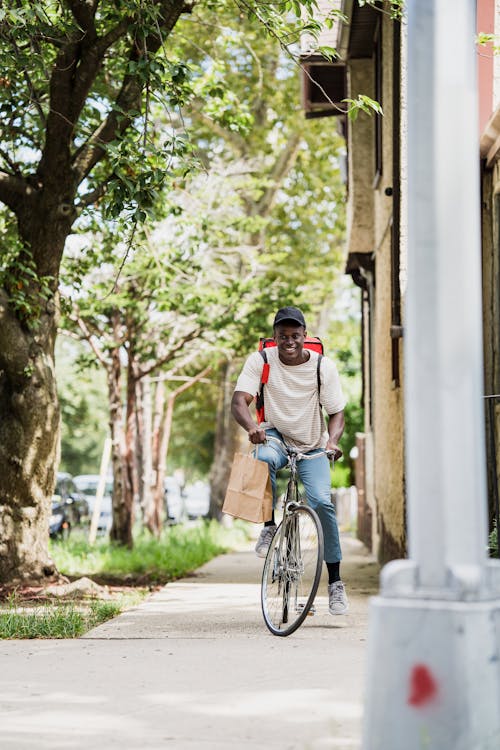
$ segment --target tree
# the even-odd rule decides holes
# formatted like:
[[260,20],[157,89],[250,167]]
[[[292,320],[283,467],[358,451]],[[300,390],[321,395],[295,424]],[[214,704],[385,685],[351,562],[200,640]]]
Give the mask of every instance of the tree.
[[[265,333],[271,309],[268,298],[315,298],[316,307],[328,293],[335,269],[336,249],[331,237],[339,214],[338,163],[334,159],[319,172],[328,179],[327,197],[321,200],[317,190],[311,192],[311,208],[304,204],[313,178],[303,173],[304,168],[314,174],[307,158],[296,173],[282,166],[282,151],[275,160],[257,152],[247,159],[227,162],[217,157],[206,174],[185,180],[182,190],[173,190],[167,205],[176,210],[142,244],[131,251],[118,280],[112,285],[118,269],[112,263],[115,230],[92,235],[74,257],[70,254],[66,266],[66,284],[72,279],[74,311],[69,317],[108,373],[115,478],[113,539],[131,545],[133,495],[141,495],[143,508],[153,508],[151,515],[145,510],[147,526],[156,533],[158,529],[164,459],[161,416],[165,402],[164,383],[169,383],[171,368],[192,381],[210,358],[223,361],[216,370],[222,373],[221,394],[230,390],[235,367],[228,367],[227,358],[248,351],[248,330]],[[236,437],[236,425],[224,415],[225,398],[221,395],[212,479],[213,513],[219,515]],[[279,234],[280,250],[267,251],[264,223],[272,220],[274,203],[288,206],[268,237]],[[137,478],[148,473],[137,469],[139,453],[156,475],[154,502],[145,499],[148,485]],[[138,396],[138,385],[154,373],[156,394],[144,400]],[[261,215],[251,210],[258,204],[248,196],[252,194],[264,196],[266,206]],[[140,439],[141,427],[153,421],[153,441]],[[84,261],[86,253],[98,254],[100,271]],[[298,142],[293,163],[303,161],[298,157],[310,144]],[[148,418],[143,403],[154,404],[155,419]],[[294,118],[294,113],[279,120],[280,130],[290,117]],[[154,460],[148,462],[149,445],[153,445]],[[118,405],[122,393],[127,393],[123,408]],[[291,255],[290,267],[278,266]],[[295,191],[302,189],[302,207]],[[310,136],[316,147],[321,142]],[[119,388],[122,377],[127,384]],[[254,333],[254,347],[259,336]],[[322,231],[316,227],[321,219]]]
[[54,346],[57,324],[59,270],[67,236],[79,213],[102,193],[114,173],[111,144],[119,143],[141,109],[142,94],[153,58],[183,12],[191,8],[183,0],[147,3],[132,2],[115,4],[73,0],[64,4],[57,2],[4,2],[0,26],[2,72],[2,122],[1,153],[4,165],[0,178],[0,198],[10,211],[5,227],[0,296],[0,413],[1,417],[0,492],[2,498],[0,579],[43,577],[55,571],[47,550],[48,513],[58,459],[59,410],[54,375]]
[[[266,332],[273,300],[302,299],[317,310],[329,292],[340,250],[343,191],[336,152],[343,142],[317,122],[305,127],[298,105],[290,106],[297,90],[297,72],[274,39],[265,39],[256,23],[235,23],[230,14],[219,15],[215,26],[200,10],[181,24],[179,56],[197,73],[193,80],[194,95],[175,122],[174,137],[178,138],[189,119],[192,148],[204,162],[204,172],[178,178],[167,199],[162,197],[165,219],[150,233],[149,240],[120,251],[126,262],[114,262],[118,229],[103,218],[90,238],[66,264],[65,282],[74,288],[78,327],[108,372],[114,371],[113,381],[125,377],[126,404],[122,410],[113,405],[121,391],[115,385],[110,390],[115,473],[114,492],[115,521],[114,540],[130,544],[133,497],[139,492],[147,520],[151,530],[157,530],[162,472],[153,470],[160,465],[161,425],[160,413],[165,402],[164,383],[172,364],[178,368],[178,358],[165,357],[160,343],[174,332],[185,331],[186,319],[196,330],[196,336],[174,345],[176,355],[194,354],[198,369],[203,368],[207,350],[206,334],[212,337],[209,354],[220,360],[214,371],[221,374],[218,427],[215,433],[215,457],[212,475],[213,512],[219,514],[237,434],[237,426],[222,413],[235,368],[228,367],[227,357],[248,352],[247,330]],[[155,501],[149,501],[147,482],[141,479],[151,470],[156,475]],[[141,395],[145,377],[154,372],[156,384]],[[163,113],[155,111],[151,126],[159,131]],[[149,433],[153,422],[153,441],[141,439],[141,432]],[[210,91],[218,95],[202,108]],[[112,367],[109,354],[120,349]],[[137,469],[141,456],[148,471]],[[126,424],[115,418],[125,410]],[[147,411],[153,402],[155,418],[148,416]],[[192,378],[194,369],[179,373]],[[93,268],[108,268],[107,275]]]
[[[147,526],[155,533],[159,533],[159,511],[163,502],[163,478],[171,421],[172,397],[206,373],[206,362],[212,347],[211,341],[215,331],[229,322],[232,316],[231,284],[229,294],[218,293],[210,283],[214,275],[206,257],[184,252],[182,245],[165,239],[162,246],[153,241],[136,244],[120,270],[113,258],[116,245],[114,233],[105,226],[100,234],[91,234],[88,248],[93,256],[97,252],[103,269],[97,270],[85,261],[85,252],[81,248],[76,255],[69,254],[65,269],[65,279],[73,283],[73,300],[68,304],[66,320],[88,345],[95,361],[105,369],[108,386],[109,418],[112,442],[113,488],[113,523],[111,535],[114,541],[131,546],[134,500],[140,497]],[[179,370],[188,382],[176,387],[173,394],[165,394],[165,384]],[[154,375],[154,393],[145,381]],[[154,418],[150,413],[154,403]]]
[[[57,327],[59,270],[66,240],[76,219],[107,193],[110,210],[116,215],[128,207],[136,221],[145,220],[153,195],[172,174],[172,157],[182,162],[175,144],[166,139],[161,150],[149,150],[147,138],[139,139],[147,113],[147,100],[163,93],[174,107],[186,93],[182,85],[187,72],[181,63],[169,61],[166,41],[182,14],[193,10],[195,0],[125,0],[113,3],[96,0],[5,0],[0,11],[0,58],[2,70],[0,85],[1,138],[0,199],[8,209],[2,224],[2,263],[0,301],[0,478],[2,554],[0,564],[0,579],[44,577],[55,570],[46,550],[48,513],[58,455],[59,413],[54,375],[54,345]],[[284,23],[280,12],[286,6],[300,13],[299,3],[260,7],[257,13],[280,30]],[[133,179],[126,173],[135,155]],[[207,0],[206,6],[216,12],[218,3]],[[245,4],[251,12],[260,5]]]

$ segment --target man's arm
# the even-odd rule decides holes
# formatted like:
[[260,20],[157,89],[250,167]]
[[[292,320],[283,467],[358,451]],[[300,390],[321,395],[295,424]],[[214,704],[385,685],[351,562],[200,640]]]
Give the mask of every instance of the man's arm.
[[242,391],[235,391],[232,398],[231,407],[231,413],[240,426],[242,426],[247,432],[251,443],[256,444],[264,443],[266,439],[265,431],[255,424],[250,412],[249,407],[253,399],[253,396]]
[[327,442],[326,449],[335,451],[334,458],[336,460],[342,456],[342,450],[339,448],[338,443],[343,433],[345,424],[344,415],[344,410],[328,416],[328,429],[329,437]]

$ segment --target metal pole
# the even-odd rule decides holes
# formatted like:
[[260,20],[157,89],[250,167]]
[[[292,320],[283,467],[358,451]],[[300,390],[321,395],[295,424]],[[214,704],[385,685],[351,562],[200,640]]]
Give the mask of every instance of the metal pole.
[[406,427],[408,460],[409,527],[410,557],[419,563],[420,585],[436,590],[446,585],[449,568],[455,563],[478,567],[484,562],[487,539],[485,458],[484,453],[484,414],[482,406],[482,339],[478,140],[477,117],[478,112],[474,41],[475,35],[475,3],[470,0],[457,0],[451,4],[422,0],[408,4],[408,271],[406,359]]
[[368,680],[363,749],[367,750],[487,750],[500,747],[500,666],[495,622],[500,619],[500,584],[498,563],[487,560],[487,531],[482,356],[480,214],[475,51],[475,0],[410,0],[408,7],[408,277],[405,329],[405,395],[409,560],[392,562],[383,569],[381,596],[371,601]]

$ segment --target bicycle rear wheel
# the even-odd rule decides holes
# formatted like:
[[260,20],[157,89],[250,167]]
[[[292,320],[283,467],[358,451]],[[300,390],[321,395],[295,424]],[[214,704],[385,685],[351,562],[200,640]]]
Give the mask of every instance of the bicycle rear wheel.
[[313,510],[306,506],[296,505],[286,515],[275,533],[267,554],[262,575],[261,596],[262,613],[267,626],[274,635],[286,636],[294,632],[304,621],[314,600],[320,580],[323,557],[323,535],[319,518]]

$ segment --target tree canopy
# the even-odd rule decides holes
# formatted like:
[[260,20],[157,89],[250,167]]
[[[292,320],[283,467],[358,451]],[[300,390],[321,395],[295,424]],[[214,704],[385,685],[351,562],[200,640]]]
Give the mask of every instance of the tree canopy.
[[[68,250],[68,237],[77,230],[98,238],[99,245],[76,249],[65,271],[74,286],[90,278],[103,292],[93,301],[81,293],[74,296],[87,323],[100,326],[111,313],[114,339],[102,335],[103,355],[119,358],[117,343],[130,322],[144,336],[134,339],[135,365],[150,368],[154,356],[167,363],[169,339],[162,340],[163,353],[150,350],[159,325],[182,301],[186,325],[194,320],[204,335],[208,314],[222,326],[226,314],[234,348],[241,347],[245,328],[229,309],[246,296],[258,328],[265,325],[268,308],[293,289],[300,297],[303,274],[279,275],[277,261],[286,260],[288,269],[298,269],[309,220],[298,220],[295,208],[315,191],[299,196],[299,179],[314,181],[314,170],[297,170],[308,154],[294,150],[293,129],[284,127],[280,113],[290,105],[291,68],[278,61],[268,66],[272,43],[278,45],[284,60],[297,55],[296,41],[302,30],[318,33],[314,0],[263,3],[246,0],[63,0],[5,0],[0,10],[0,200],[6,207],[0,217],[0,489],[2,504],[0,538],[7,552],[0,565],[0,577],[43,577],[54,571],[46,547],[47,516],[58,458],[59,410],[54,373],[54,344],[60,317],[59,285],[62,259]],[[234,165],[245,165],[244,189],[234,190],[237,171],[227,180],[235,222],[216,227],[202,179],[231,147]],[[141,226],[151,220],[167,222],[170,240],[162,244],[162,269],[144,248],[157,240]],[[197,191],[204,202],[205,223],[195,210],[197,235],[188,242],[182,228],[188,202]],[[250,286],[256,267],[269,284],[252,295]],[[319,262],[306,270],[321,286],[325,265]],[[288,224],[274,222],[288,200],[291,218]],[[276,108],[260,106],[274,85]],[[209,276],[227,279],[216,292]],[[251,44],[258,39],[262,47],[256,56]],[[229,239],[237,232],[240,253]],[[248,23],[248,40],[237,24]],[[248,252],[240,252],[243,234]],[[207,244],[210,270],[204,265]],[[326,222],[328,201],[322,195]],[[169,284],[172,296],[160,292]],[[190,293],[182,280],[189,276]],[[264,234],[267,256],[262,255]]]

